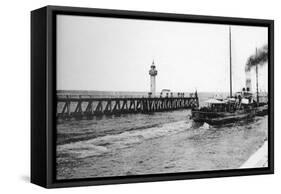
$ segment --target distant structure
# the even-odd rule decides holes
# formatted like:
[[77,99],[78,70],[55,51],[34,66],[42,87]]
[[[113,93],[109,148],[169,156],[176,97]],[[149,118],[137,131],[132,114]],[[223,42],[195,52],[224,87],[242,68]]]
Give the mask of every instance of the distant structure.
[[156,78],[157,72],[155,64],[154,63],[154,59],[151,66],[151,69],[149,70],[150,80],[150,92],[153,97],[155,96],[156,92]]
[[161,93],[164,97],[168,97],[170,92],[172,91],[169,89],[162,89]]

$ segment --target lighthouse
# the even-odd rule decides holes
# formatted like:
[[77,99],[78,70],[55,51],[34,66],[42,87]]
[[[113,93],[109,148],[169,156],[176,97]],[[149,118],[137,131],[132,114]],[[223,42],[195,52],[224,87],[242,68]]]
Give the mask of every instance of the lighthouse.
[[156,78],[157,72],[156,67],[154,63],[154,59],[151,66],[151,69],[149,70],[150,80],[150,91],[152,96],[155,96],[156,92]]

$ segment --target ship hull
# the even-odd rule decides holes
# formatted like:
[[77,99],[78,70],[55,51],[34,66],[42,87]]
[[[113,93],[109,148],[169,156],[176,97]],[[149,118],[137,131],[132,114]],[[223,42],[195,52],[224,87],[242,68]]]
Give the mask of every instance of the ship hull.
[[250,119],[254,117],[256,112],[255,110],[251,110],[249,111],[237,111],[233,113],[225,112],[210,112],[196,111],[192,111],[192,119],[196,122],[204,123],[205,122],[211,125],[220,125],[232,123],[239,121],[245,120],[246,119]]
[[268,115],[268,105],[265,105],[257,107],[256,114],[258,116],[263,116]]

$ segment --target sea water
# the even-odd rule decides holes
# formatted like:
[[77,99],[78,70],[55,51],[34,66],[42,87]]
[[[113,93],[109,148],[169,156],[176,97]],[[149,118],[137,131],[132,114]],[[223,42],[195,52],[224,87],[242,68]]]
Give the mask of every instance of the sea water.
[[[268,120],[267,116],[261,117],[256,117],[252,120],[239,122],[225,126],[211,126],[205,123],[201,126],[196,126],[190,118],[191,110],[177,110],[168,112],[159,112],[148,114],[128,114],[117,116],[107,116],[85,120],[58,120],[57,125],[57,179],[69,179],[102,177],[169,173],[212,170],[233,169],[239,168],[263,143],[267,138],[268,124]],[[200,94],[202,99],[210,97],[212,94]]]

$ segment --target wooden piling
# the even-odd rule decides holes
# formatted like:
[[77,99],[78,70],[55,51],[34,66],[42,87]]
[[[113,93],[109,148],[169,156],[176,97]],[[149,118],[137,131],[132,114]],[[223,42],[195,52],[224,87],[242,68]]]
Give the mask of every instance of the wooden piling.
[[169,111],[183,109],[187,109],[197,107],[199,104],[197,95],[193,97],[185,97],[181,95],[176,96],[178,97],[159,97],[125,98],[97,98],[89,96],[58,96],[57,99],[57,119],[68,119],[72,118],[79,119],[86,117],[87,118],[91,118],[95,116],[112,115],[128,114],[137,113],[147,113]]

